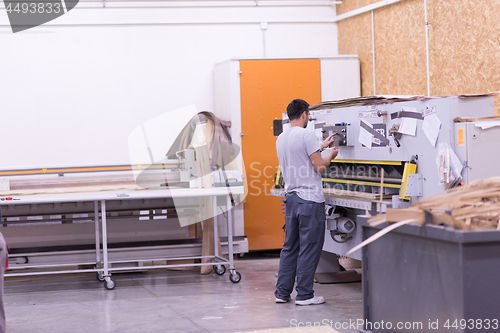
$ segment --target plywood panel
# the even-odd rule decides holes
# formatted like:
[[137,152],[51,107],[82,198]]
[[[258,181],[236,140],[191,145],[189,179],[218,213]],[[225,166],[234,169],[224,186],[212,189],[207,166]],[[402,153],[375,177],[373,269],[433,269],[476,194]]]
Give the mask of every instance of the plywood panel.
[[273,176],[279,163],[276,153],[275,145],[276,139],[273,135],[272,128],[272,122],[276,117],[280,119],[290,101],[296,98],[301,98],[307,101],[312,105],[321,101],[320,59],[296,59],[294,60],[249,60],[240,62],[241,110],[242,136],[242,150],[249,187],[245,203],[245,234],[248,238],[249,250],[276,249],[281,248],[283,243],[283,234],[284,216],[281,210],[281,198],[269,196],[269,192],[273,184]]
[[424,8],[422,0],[408,0],[374,11],[375,40],[377,94],[410,95],[427,95],[426,53]]
[[[469,0],[465,1],[427,0],[429,29],[430,71],[431,95],[476,94],[500,90],[500,50],[500,21],[496,19],[500,4],[500,0],[479,2]],[[424,0],[405,0],[374,11],[375,23],[375,42],[377,94],[427,94],[427,86],[424,9]],[[362,95],[369,95],[373,93],[373,81],[372,70],[371,14],[367,13],[338,22],[339,54],[358,54],[360,58],[362,77]],[[349,1],[337,6],[338,14],[368,5],[378,1],[365,0]],[[500,99],[496,96],[495,113],[500,116]]]
[[381,1],[379,0],[348,0],[343,2],[343,4],[339,5],[337,5],[337,15],[339,15],[355,9],[356,9],[375,3]]
[[[452,2],[444,0],[431,0],[429,4],[431,53],[431,66],[432,72],[431,83],[434,94],[442,95],[447,94],[480,93],[500,90],[500,34],[500,22],[497,18],[500,5],[500,0],[482,1],[468,1]],[[500,114],[499,101],[497,96],[495,104],[496,115]]]

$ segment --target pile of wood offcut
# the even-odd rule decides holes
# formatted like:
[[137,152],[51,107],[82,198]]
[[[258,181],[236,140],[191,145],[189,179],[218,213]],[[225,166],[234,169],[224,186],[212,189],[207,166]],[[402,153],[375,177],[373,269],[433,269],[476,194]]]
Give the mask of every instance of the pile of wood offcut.
[[413,204],[410,208],[404,209],[387,209],[386,215],[373,217],[367,221],[372,225],[377,225],[386,222],[403,222],[421,225],[425,223],[426,217],[426,212],[432,216],[432,223],[438,225],[445,224],[460,230],[479,230],[496,229],[500,230],[500,177],[495,177],[476,181],[468,185],[451,189],[443,193],[423,200]]
[[471,184],[451,189],[443,193],[423,200],[414,204],[410,207],[405,209],[387,209],[386,215],[380,215],[372,217],[368,221],[370,225],[375,226],[387,222],[396,222],[381,230],[355,247],[348,251],[347,256],[395,229],[406,224],[414,224],[423,225],[426,221],[426,213],[428,221],[430,217],[432,223],[438,225],[448,225],[456,229],[469,231],[495,229],[500,230],[500,177],[495,177],[472,182]]

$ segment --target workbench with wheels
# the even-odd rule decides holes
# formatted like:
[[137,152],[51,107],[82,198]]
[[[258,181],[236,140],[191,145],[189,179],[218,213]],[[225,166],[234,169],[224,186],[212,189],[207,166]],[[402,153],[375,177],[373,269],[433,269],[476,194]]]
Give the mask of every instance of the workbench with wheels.
[[[67,251],[63,253],[52,252],[48,254],[43,254],[34,252],[27,254],[18,253],[10,256],[16,261],[14,265],[9,266],[10,271],[4,276],[24,276],[50,274],[83,273],[95,272],[97,280],[103,282],[106,289],[111,290],[116,287],[116,283],[112,276],[112,272],[129,271],[142,271],[150,269],[198,266],[214,266],[215,274],[222,275],[226,272],[226,265],[229,272],[229,280],[234,283],[238,283],[241,279],[241,275],[235,268],[233,258],[233,224],[231,211],[232,207],[231,196],[244,194],[244,186],[204,188],[174,188],[153,190],[133,189],[117,191],[87,192],[56,194],[42,194],[13,196],[0,201],[0,205],[7,211],[11,208],[20,207],[39,213],[50,207],[50,214],[56,214],[57,210],[67,204],[83,207],[88,207],[93,204],[93,217],[95,237],[95,249],[91,249]],[[179,256],[166,256],[162,253],[165,247],[151,248],[150,255],[137,258],[127,257],[127,252],[121,253],[119,258],[109,259],[109,253],[114,250],[108,248],[108,222],[107,205],[133,205],[156,200],[179,199],[186,200],[196,205],[200,199],[208,197],[212,198],[213,212],[217,212],[218,202],[217,198],[225,198],[225,205],[227,212],[227,239],[228,259],[225,259],[219,251],[218,217],[214,215],[214,255],[207,256],[193,255],[186,255],[182,253],[183,246],[178,244]],[[37,256],[45,261],[52,255],[58,258],[65,255],[75,260],[46,263],[30,263],[28,258]],[[175,264],[176,260],[188,260],[204,259],[209,262]],[[167,260],[175,263],[161,265],[145,265],[143,263]],[[79,269],[71,269],[75,266],[88,266],[93,264],[93,268]],[[9,226],[1,228],[3,232],[8,235]],[[192,210],[191,214],[199,214],[197,210]],[[201,205],[198,209],[206,209]]]

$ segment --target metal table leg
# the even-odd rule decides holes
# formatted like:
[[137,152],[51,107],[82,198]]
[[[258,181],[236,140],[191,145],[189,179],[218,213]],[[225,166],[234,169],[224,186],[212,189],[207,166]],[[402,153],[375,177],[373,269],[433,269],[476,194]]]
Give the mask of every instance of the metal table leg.
[[96,250],[96,264],[100,264],[101,263],[100,252],[100,240],[99,221],[99,212],[98,201],[94,201],[94,214],[95,230]]
[[232,227],[233,227],[232,223],[232,219],[231,204],[230,196],[228,194],[227,199],[227,209],[228,237],[228,250],[230,266],[230,270],[234,269],[233,250],[233,232]]
[[235,270],[234,264],[233,251],[233,235],[232,212],[232,208],[231,197],[230,193],[227,197],[227,217],[228,229],[228,251],[229,259],[230,281],[234,283],[238,283],[241,279],[241,274]]
[[[94,211],[95,233],[96,255],[96,264],[95,268],[97,269],[101,267],[102,267],[100,251],[100,241],[99,220],[99,210],[98,201],[94,201]],[[104,281],[103,274],[103,273],[98,271],[97,274],[97,279],[100,281]]]
[[215,252],[214,250],[215,257],[218,257],[219,255],[218,243],[219,239],[218,232],[218,226],[217,207],[217,198],[215,195],[213,198],[213,210],[214,234],[214,240]]
[[107,232],[106,209],[106,204],[105,200],[101,200],[101,214],[102,228],[103,250],[103,271],[104,269],[103,275],[106,289],[110,290],[115,289],[116,285],[115,281],[111,277],[109,272],[108,261],[108,257],[107,236]]
[[214,272],[218,275],[223,275],[226,271],[226,267],[222,264],[216,264],[221,262],[225,262],[225,260],[224,259],[220,257],[219,248],[218,246],[220,241],[218,233],[218,224],[217,205],[217,201],[218,197],[217,196],[213,196],[212,198],[213,202],[213,213],[214,235]]

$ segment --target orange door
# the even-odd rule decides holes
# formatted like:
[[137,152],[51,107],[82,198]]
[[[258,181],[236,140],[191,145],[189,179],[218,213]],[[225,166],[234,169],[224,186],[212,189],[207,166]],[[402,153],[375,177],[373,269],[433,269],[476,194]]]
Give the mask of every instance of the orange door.
[[277,249],[281,248],[283,243],[283,235],[284,215],[281,209],[281,198],[270,196],[269,192],[273,186],[274,174],[279,163],[275,147],[276,137],[273,136],[272,123],[274,119],[281,119],[289,102],[296,98],[304,99],[311,105],[321,102],[321,92],[320,59],[294,59],[292,60],[250,60],[240,61],[241,111],[242,135],[242,150],[249,190],[244,207],[245,234],[248,238],[249,250]]

